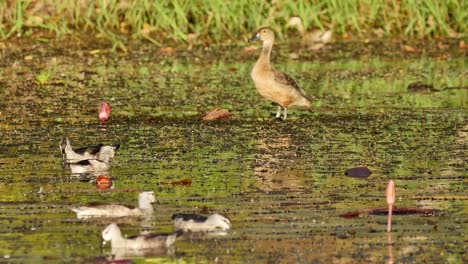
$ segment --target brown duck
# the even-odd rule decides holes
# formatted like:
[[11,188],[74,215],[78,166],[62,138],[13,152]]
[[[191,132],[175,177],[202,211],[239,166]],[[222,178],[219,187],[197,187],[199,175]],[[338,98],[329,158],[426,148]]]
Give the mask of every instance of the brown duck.
[[297,106],[310,108],[313,97],[307,95],[304,90],[302,90],[294,79],[285,73],[272,69],[270,61],[270,56],[275,37],[274,32],[270,27],[261,27],[250,40],[251,41],[259,40],[263,41],[263,50],[251,73],[251,76],[257,90],[261,96],[268,100],[278,104],[278,110],[275,118],[281,118],[281,110],[284,109],[283,120],[287,118],[287,107]]

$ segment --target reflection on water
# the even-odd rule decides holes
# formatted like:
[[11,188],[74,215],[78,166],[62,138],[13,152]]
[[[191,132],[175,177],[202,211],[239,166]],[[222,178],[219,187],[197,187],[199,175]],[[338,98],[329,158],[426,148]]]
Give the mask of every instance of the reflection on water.
[[[118,247],[111,246],[110,257],[109,255],[108,260],[116,261],[134,258],[137,257],[149,257],[147,258],[162,257],[175,256],[176,250],[174,246],[167,248],[159,248],[133,249]],[[105,250],[103,254],[108,255]]]
[[291,164],[294,164],[296,159],[298,159],[297,151],[291,148],[291,136],[287,135],[276,135],[270,138],[271,134],[262,135],[262,137],[258,139],[256,152],[259,153],[256,158],[254,171],[256,176],[258,177],[258,185],[259,189],[265,192],[278,191],[298,191],[302,190],[306,187],[305,182],[307,178],[302,171],[291,169]]

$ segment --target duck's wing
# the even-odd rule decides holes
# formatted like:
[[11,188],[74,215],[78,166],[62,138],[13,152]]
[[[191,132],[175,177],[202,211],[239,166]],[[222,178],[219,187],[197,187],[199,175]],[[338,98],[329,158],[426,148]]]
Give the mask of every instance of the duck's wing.
[[135,207],[133,206],[128,205],[110,204],[99,202],[92,202],[88,204],[87,203],[86,207],[101,208],[113,208],[124,207],[130,209],[135,209]]
[[90,160],[82,160],[80,161],[73,164],[73,165],[88,166],[92,165],[91,164]]
[[278,70],[273,70],[275,82],[285,85],[294,87],[297,91],[299,91],[301,95],[308,99],[308,100],[313,101],[315,98],[306,94],[305,92],[291,76],[283,72],[277,71]]
[[192,220],[195,222],[203,222],[207,220],[207,217],[195,214],[183,213],[180,213],[172,215],[171,219],[174,220],[180,218],[184,221],[188,221]]
[[93,155],[97,154],[103,146],[103,144],[101,144],[97,145],[84,147],[77,149],[74,150],[76,153],[81,154],[87,153]]

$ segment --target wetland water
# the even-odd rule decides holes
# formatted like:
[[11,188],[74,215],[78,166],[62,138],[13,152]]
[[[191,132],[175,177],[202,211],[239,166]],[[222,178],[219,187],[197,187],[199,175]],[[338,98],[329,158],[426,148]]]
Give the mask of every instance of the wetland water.
[[[466,56],[461,50],[453,49],[437,52],[423,47],[417,54],[406,54],[396,47],[375,48],[371,45],[338,44],[314,54],[300,50],[298,59],[290,59],[292,50],[287,44],[279,45],[273,53],[273,61],[278,69],[287,70],[307,92],[317,98],[312,111],[291,108],[287,122],[278,121],[273,118],[276,108],[257,95],[250,77],[250,71],[259,53],[248,54],[240,47],[224,47],[177,52],[168,55],[156,48],[142,47],[129,54],[107,53],[94,47],[40,43],[32,45],[12,45],[2,52],[0,86],[0,262],[22,263],[81,262],[97,263],[110,252],[109,246],[101,250],[101,232],[110,220],[78,220],[70,207],[96,201],[136,205],[138,191],[155,191],[156,197],[154,221],[119,221],[124,234],[133,235],[145,230],[153,232],[172,232],[171,214],[182,212],[207,214],[217,212],[230,217],[233,226],[226,236],[208,238],[184,235],[175,242],[175,253],[169,256],[151,256],[146,259],[153,262],[290,263],[384,263],[391,259],[399,263],[467,263],[467,148],[468,136],[467,108],[468,91],[460,88],[428,93],[411,93],[407,91],[408,84],[418,81],[451,87],[467,85]],[[112,168],[107,174],[114,182],[114,189],[96,189],[94,175],[71,175],[69,170],[62,167],[59,143],[67,135],[75,147],[98,143],[120,143]],[[340,214],[361,209],[385,206],[385,190],[388,179],[395,180],[397,188],[397,207],[411,206],[441,210],[439,216],[395,215],[391,238],[386,234],[386,216],[365,214],[349,219],[341,218]],[[227,109],[235,115],[227,120],[201,122],[200,115],[217,107]],[[111,117],[105,126],[98,123],[97,110],[104,99],[112,105]],[[371,177],[363,179],[345,176],[346,169],[367,165],[372,171]],[[190,178],[192,184],[178,185],[170,183]]]

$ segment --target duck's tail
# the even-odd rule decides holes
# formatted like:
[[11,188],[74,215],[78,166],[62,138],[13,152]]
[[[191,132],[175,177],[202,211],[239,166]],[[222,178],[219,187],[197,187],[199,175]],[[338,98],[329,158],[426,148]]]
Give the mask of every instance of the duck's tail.
[[78,214],[79,213],[82,211],[80,209],[75,207],[76,208],[69,208],[69,209]]

